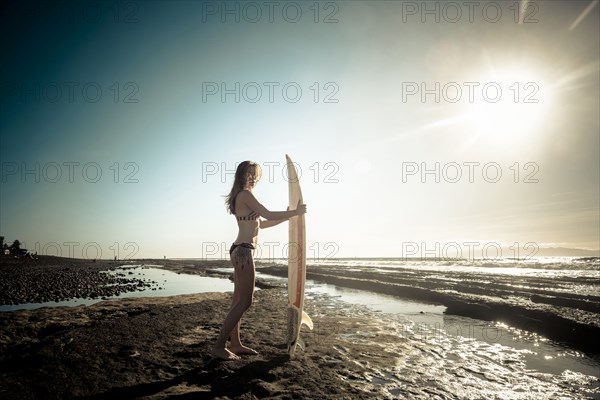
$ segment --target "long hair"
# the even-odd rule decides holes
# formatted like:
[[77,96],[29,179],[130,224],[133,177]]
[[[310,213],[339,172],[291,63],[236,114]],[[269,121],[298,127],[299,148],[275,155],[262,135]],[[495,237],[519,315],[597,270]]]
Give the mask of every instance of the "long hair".
[[235,200],[240,191],[242,191],[251,180],[256,182],[260,179],[262,172],[260,165],[254,162],[247,160],[239,164],[236,170],[234,182],[231,191],[226,197],[225,202],[227,210],[231,214],[235,214]]

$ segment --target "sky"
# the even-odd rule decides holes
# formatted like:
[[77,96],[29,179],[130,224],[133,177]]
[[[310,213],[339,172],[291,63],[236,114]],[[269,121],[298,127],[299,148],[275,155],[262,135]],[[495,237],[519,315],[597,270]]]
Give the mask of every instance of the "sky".
[[[281,211],[287,208],[286,153],[297,163],[307,212],[308,257],[392,257],[460,254],[464,256],[527,256],[551,248],[600,249],[599,5],[596,1],[510,1],[447,2],[427,1],[220,2],[208,1],[56,2],[13,1],[3,4],[0,98],[0,233],[10,242],[18,238],[31,252],[85,258],[221,258],[238,235],[236,222],[223,205],[237,165],[247,159],[262,164],[263,176],[253,193],[268,210]],[[260,231],[258,258],[286,257],[287,223]]]

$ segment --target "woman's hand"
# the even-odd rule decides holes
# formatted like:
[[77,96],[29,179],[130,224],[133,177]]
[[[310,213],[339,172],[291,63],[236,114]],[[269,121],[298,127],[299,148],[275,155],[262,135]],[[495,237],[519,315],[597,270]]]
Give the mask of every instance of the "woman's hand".
[[306,204],[302,204],[301,201],[302,200],[299,200],[296,208],[296,212],[298,216],[301,215],[305,214],[307,211]]

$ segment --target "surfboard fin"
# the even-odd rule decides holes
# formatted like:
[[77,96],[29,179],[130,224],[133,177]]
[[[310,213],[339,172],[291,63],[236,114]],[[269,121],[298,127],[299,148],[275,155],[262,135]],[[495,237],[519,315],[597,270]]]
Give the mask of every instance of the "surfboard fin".
[[305,348],[305,344],[301,338],[298,338],[297,344],[304,352]]
[[302,313],[302,318],[301,323],[305,324],[311,331],[313,328],[313,323],[311,319],[304,310]]

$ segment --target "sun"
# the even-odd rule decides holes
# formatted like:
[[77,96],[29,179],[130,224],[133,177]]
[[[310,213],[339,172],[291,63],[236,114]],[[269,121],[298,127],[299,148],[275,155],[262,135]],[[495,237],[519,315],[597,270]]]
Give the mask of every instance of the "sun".
[[465,105],[464,118],[467,130],[478,140],[482,140],[492,145],[502,147],[524,145],[534,139],[540,132],[546,120],[551,117],[550,113],[552,100],[549,87],[540,75],[523,68],[513,68],[501,70],[495,69],[485,74],[477,81],[471,96]]

